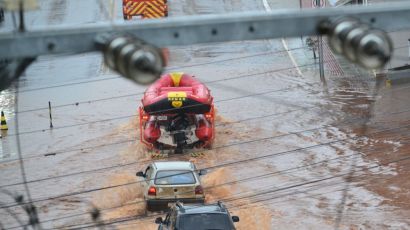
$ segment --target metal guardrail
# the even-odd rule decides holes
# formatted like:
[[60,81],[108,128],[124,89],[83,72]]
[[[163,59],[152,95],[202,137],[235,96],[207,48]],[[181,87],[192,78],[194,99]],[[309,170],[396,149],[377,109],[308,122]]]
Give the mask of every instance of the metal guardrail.
[[[322,9],[286,10],[263,12],[234,13],[223,15],[211,15],[189,16],[175,18],[147,20],[134,23],[120,24],[109,23],[77,26],[63,26],[51,27],[27,31],[21,22],[19,31],[0,33],[0,59],[6,59],[8,64],[0,68],[0,90],[6,88],[37,56],[55,54],[71,54],[98,51],[103,51],[106,63],[113,69],[135,82],[147,84],[158,78],[163,70],[163,58],[156,47],[245,40],[268,39],[312,35],[329,35],[331,46],[334,50],[366,68],[379,68],[390,59],[392,51],[391,41],[383,31],[372,29],[376,28],[387,31],[410,29],[410,2],[384,5],[329,8]],[[20,9],[20,21],[24,22],[24,15]]]
[[240,40],[270,39],[277,38],[319,34],[318,25],[324,21],[340,17],[353,17],[359,19],[364,23],[368,23],[373,27],[389,31],[393,31],[405,29],[410,29],[410,3],[404,4],[392,4],[363,7],[344,7],[320,9],[296,10],[282,10],[269,13],[261,12],[235,13],[224,15],[212,15],[190,16],[166,19],[150,20],[127,24],[108,24],[88,25],[71,27],[63,26],[33,30],[19,33],[0,33],[0,58],[34,57],[39,55],[73,53],[96,51],[95,41],[98,36],[109,34],[118,34],[125,33],[139,38],[159,47],[178,45],[188,45],[201,43],[235,41]]

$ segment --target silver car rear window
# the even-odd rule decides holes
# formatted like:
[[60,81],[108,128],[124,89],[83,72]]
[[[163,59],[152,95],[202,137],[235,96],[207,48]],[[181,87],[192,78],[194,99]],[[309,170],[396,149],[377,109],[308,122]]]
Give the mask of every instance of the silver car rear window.
[[158,171],[155,178],[155,184],[158,185],[179,184],[195,184],[196,180],[192,172],[191,171],[175,170],[170,171],[166,170],[168,171]]

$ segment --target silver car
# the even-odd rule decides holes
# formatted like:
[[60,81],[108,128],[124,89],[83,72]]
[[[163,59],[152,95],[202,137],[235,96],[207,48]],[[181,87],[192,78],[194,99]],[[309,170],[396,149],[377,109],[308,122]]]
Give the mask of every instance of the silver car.
[[145,181],[144,186],[144,197],[146,201],[148,211],[153,211],[165,209],[168,205],[168,203],[175,203],[177,200],[185,203],[204,203],[205,195],[199,176],[206,174],[205,170],[198,171],[192,162],[178,161],[163,161],[161,162],[153,162],[144,171],[137,172],[136,175],[144,178]]

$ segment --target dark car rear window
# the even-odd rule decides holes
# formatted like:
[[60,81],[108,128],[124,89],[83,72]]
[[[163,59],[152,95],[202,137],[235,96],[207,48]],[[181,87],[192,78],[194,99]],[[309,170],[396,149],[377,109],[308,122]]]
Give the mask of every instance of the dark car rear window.
[[156,175],[155,182],[155,184],[159,185],[176,184],[192,184],[196,183],[195,177],[191,171],[188,171],[177,170],[173,171],[158,171]]
[[229,217],[228,215],[220,214],[214,214],[204,213],[202,214],[189,214],[183,215],[179,217],[179,230],[189,230],[193,229],[198,230],[210,230],[208,229],[217,230],[232,230],[233,228],[231,224],[230,225]]

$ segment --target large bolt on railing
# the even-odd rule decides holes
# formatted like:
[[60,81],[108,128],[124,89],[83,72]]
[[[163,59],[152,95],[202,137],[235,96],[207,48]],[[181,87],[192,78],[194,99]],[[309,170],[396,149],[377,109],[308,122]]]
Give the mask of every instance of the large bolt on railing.
[[106,38],[102,37],[97,40],[97,45],[103,52],[104,59],[107,66],[121,74],[123,76],[139,84],[148,84],[153,82],[160,77],[165,65],[165,61],[161,49],[158,48],[143,41],[131,36],[120,36],[112,38]]
[[393,53],[393,47],[391,39],[384,31],[371,28],[370,26],[362,23],[358,20],[353,18],[342,18],[331,22],[321,23],[320,30],[329,36],[329,42],[330,46],[335,53],[343,55],[349,60],[367,69],[379,69],[388,63]]

